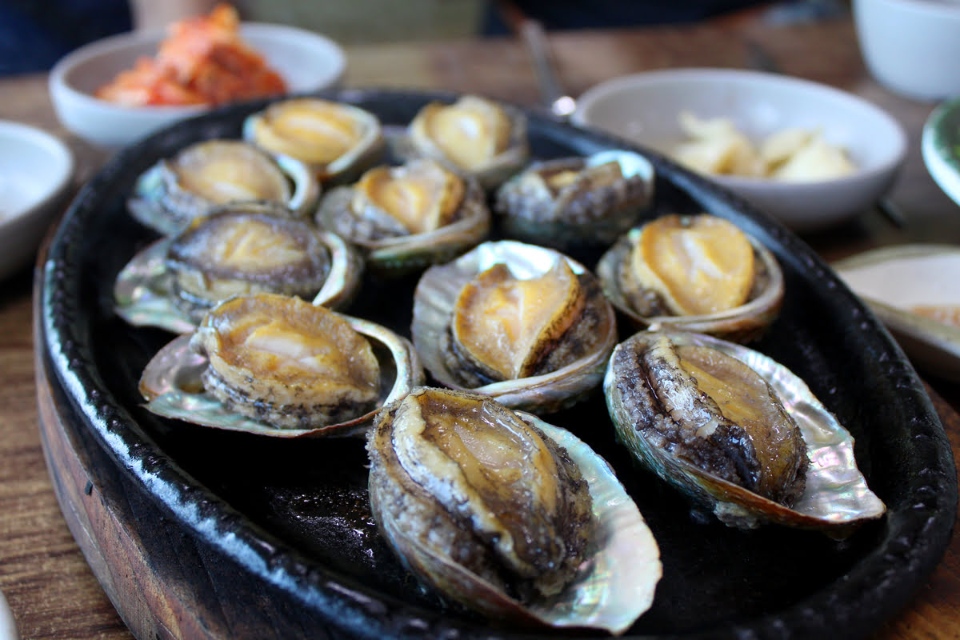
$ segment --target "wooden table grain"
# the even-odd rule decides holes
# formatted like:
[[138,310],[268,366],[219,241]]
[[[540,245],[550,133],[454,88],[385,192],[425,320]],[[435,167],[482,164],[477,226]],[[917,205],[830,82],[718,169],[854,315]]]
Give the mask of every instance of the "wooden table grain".
[[[607,78],[649,69],[699,66],[750,67],[750,46],[761,46],[785,73],[830,84],[867,98],[897,117],[910,135],[909,157],[891,195],[906,217],[906,227],[898,228],[875,212],[866,212],[850,224],[803,238],[829,260],[877,246],[910,242],[960,243],[960,210],[936,187],[923,166],[919,146],[921,125],[935,105],[897,97],[874,82],[865,72],[851,23],[847,19],[796,26],[771,26],[752,18],[693,26],[550,34],[562,81],[572,96]],[[47,470],[39,434],[32,326],[33,269],[27,268],[0,283],[0,589],[7,597],[22,639],[118,639],[132,637],[91,571],[65,523]],[[348,87],[396,87],[474,92],[531,106],[538,100],[534,71],[527,52],[517,41],[501,39],[349,47]],[[938,567],[905,610],[896,613],[874,636],[879,640],[960,639],[960,540],[955,538]],[[109,156],[70,136],[58,123],[49,100],[45,74],[0,80],[0,118],[34,124],[61,136],[78,156],[77,185],[90,177]],[[960,390],[957,385],[931,377],[924,378],[954,448],[960,446]]]

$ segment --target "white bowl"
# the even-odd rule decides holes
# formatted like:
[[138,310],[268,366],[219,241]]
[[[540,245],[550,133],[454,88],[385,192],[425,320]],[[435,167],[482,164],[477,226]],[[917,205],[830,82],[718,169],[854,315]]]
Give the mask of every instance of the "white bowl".
[[960,275],[960,248],[948,245],[926,244],[904,244],[874,249],[831,264],[840,278],[873,309],[918,367],[955,382],[960,382],[960,326],[937,321],[916,313],[917,306],[937,307],[947,313],[960,307],[960,289],[956,285]]
[[875,78],[889,89],[914,99],[932,101],[960,95],[960,74],[956,68],[960,57],[960,0],[853,0],[853,12],[856,31],[865,64]]
[[13,614],[2,592],[0,592],[0,640],[18,640],[19,636],[17,630]]
[[586,91],[579,99],[573,123],[596,128],[664,153],[685,138],[677,116],[685,109],[702,118],[722,117],[731,119],[736,127],[754,141],[792,126],[821,132],[825,140],[845,149],[858,171],[844,178],[800,183],[730,176],[709,177],[799,233],[824,228],[849,219],[871,207],[890,188],[905,158],[908,140],[901,125],[881,109],[849,93],[822,84],[772,73],[725,69],[680,69],[642,73],[608,80]]
[[39,129],[15,122],[0,121],[0,278],[5,278],[35,258],[37,249],[51,223],[63,205],[74,173],[74,158],[67,146],[57,138]]
[[[62,124],[69,130],[92,144],[106,148],[116,148],[127,145],[161,128],[209,109],[204,106],[164,106],[126,107],[95,98],[94,92],[124,70],[131,69],[138,57],[155,55],[160,43],[167,35],[164,30],[145,32],[131,32],[106,38],[79,48],[58,61],[50,72],[49,89],[55,110]],[[341,81],[346,65],[346,58],[341,46],[320,34],[288,26],[257,23],[242,23],[240,29],[243,40],[262,55],[268,64],[285,79],[290,93],[307,93],[335,87]]]

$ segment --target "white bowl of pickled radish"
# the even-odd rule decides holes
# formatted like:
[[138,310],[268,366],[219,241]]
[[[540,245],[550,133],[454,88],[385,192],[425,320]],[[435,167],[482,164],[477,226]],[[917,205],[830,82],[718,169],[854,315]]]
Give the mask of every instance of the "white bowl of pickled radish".
[[713,180],[797,232],[812,232],[842,223],[872,209],[893,185],[907,153],[907,137],[901,125],[890,115],[868,101],[843,90],[810,81],[772,73],[730,69],[689,69],[648,72],[615,78],[592,87],[580,97],[572,121],[578,125],[598,129],[659,152]]

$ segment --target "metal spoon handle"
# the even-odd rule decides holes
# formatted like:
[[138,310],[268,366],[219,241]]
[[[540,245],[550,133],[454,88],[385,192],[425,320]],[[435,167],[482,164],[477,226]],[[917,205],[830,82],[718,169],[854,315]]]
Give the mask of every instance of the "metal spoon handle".
[[555,115],[564,118],[570,115],[575,110],[575,100],[563,92],[556,71],[556,66],[552,57],[544,28],[540,22],[526,17],[520,25],[519,31],[530,52],[534,65],[541,97],[545,107]]

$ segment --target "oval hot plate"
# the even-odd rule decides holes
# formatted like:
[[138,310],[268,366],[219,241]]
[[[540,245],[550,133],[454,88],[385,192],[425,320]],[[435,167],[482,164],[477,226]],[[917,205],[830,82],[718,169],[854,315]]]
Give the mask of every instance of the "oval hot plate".
[[[98,579],[133,632],[140,638],[534,638],[549,633],[500,626],[448,605],[418,585],[392,555],[375,528],[367,498],[367,456],[362,438],[274,439],[208,429],[156,417],[143,409],[136,385],[143,366],[172,335],[160,330],[130,327],[113,312],[113,283],[122,266],[157,236],[129,216],[124,203],[139,173],[198,139],[240,136],[243,119],[265,103],[232,106],[176,125],[118,153],[79,193],[54,237],[43,270],[37,305],[41,419],[48,459],[64,514]],[[753,346],[795,371],[855,437],[858,465],[889,511],[845,540],[777,526],[738,531],[692,509],[679,494],[633,464],[615,439],[600,395],[548,419],[573,431],[611,463],[659,541],[664,566],[653,607],[624,635],[636,639],[864,637],[904,605],[939,561],[950,537],[957,501],[956,475],[950,447],[921,381],[885,329],[806,245],[776,222],[710,183],[650,152],[657,174],[655,207],[660,212],[709,212],[731,219],[773,251],[783,267],[787,289],[782,312],[764,339]],[[589,154],[626,143],[529,113],[529,135],[534,158]],[[350,314],[370,317],[408,336],[415,276],[390,282],[366,281]],[[371,90],[351,90],[321,95],[372,110],[388,126],[405,126],[425,103],[453,95]],[[561,637],[603,637],[598,633],[567,630]],[[591,267],[598,256],[577,256]]]

